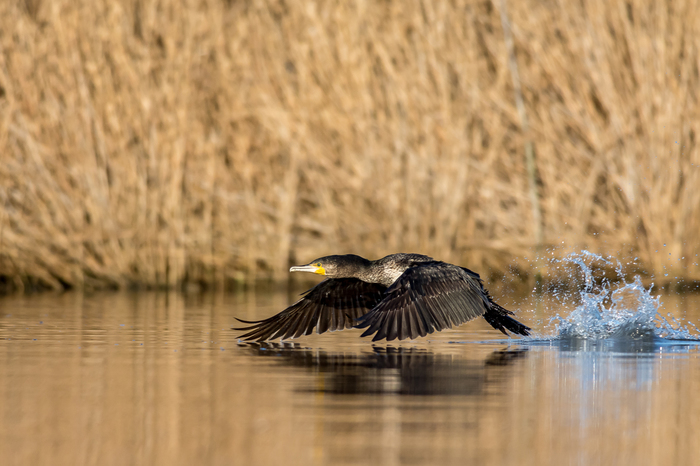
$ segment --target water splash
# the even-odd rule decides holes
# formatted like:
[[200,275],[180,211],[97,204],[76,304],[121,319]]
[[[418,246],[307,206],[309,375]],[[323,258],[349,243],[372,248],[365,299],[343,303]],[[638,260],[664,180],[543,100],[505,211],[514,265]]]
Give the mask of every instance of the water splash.
[[[574,264],[583,275],[584,285],[579,294],[581,303],[566,317],[562,317],[557,314],[550,322],[555,324],[556,335],[554,339],[613,340],[700,340],[700,332],[696,326],[690,323],[684,325],[671,317],[665,317],[658,313],[661,305],[660,297],[651,295],[652,284],[647,290],[643,285],[639,276],[635,276],[633,283],[626,283],[621,264],[616,259],[607,259],[586,250],[579,253],[573,253],[558,261],[565,265]],[[596,264],[614,268],[618,281],[612,282],[606,279],[596,283],[594,272],[599,269]]]

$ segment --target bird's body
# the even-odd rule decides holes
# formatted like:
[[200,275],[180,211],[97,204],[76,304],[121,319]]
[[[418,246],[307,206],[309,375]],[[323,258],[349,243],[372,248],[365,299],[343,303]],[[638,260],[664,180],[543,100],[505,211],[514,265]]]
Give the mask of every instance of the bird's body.
[[521,335],[529,335],[530,328],[510,317],[512,313],[495,303],[484,287],[479,275],[468,269],[436,260],[425,255],[398,253],[373,261],[354,255],[339,255],[323,257],[303,266],[292,267],[289,271],[304,271],[325,275],[329,277],[305,293],[301,299],[276,315],[261,321],[240,321],[253,325],[235,330],[248,331],[239,338],[251,341],[261,341],[278,338],[287,339],[317,333],[355,327],[368,329],[361,336],[374,335],[373,341],[415,338],[458,325],[482,316],[495,328],[507,335],[506,330]]

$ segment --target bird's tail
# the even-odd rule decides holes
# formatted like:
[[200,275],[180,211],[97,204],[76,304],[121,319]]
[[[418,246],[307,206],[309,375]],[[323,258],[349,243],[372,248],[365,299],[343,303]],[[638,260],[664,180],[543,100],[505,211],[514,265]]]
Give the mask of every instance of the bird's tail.
[[483,316],[490,325],[508,336],[507,330],[516,334],[526,336],[530,335],[530,328],[510,317],[513,313],[495,303],[491,302],[491,306]]

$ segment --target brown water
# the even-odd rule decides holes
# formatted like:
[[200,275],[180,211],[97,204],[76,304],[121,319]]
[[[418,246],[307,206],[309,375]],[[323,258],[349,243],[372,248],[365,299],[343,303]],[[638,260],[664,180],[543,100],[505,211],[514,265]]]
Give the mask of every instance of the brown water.
[[[246,346],[237,342],[233,316],[251,318],[267,316],[283,308],[289,299],[286,294],[196,295],[140,293],[83,295],[75,294],[11,297],[0,300],[0,464],[5,465],[291,465],[574,464],[650,464],[691,465],[700,463],[700,358],[698,346],[687,342],[507,341],[481,321],[410,343],[373,345],[355,330],[302,338],[289,345]],[[696,295],[663,296],[664,310],[696,323],[700,320],[700,299]],[[522,320],[543,331],[534,313],[522,312]],[[511,303],[506,295],[501,301],[517,309],[531,308],[531,303]]]

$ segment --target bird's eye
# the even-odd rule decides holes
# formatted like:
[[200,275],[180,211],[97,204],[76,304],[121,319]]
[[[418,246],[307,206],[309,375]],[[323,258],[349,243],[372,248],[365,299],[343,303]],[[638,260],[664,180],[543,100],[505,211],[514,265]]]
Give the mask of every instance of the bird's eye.
[[321,263],[320,262],[315,264],[317,267],[321,267]]

